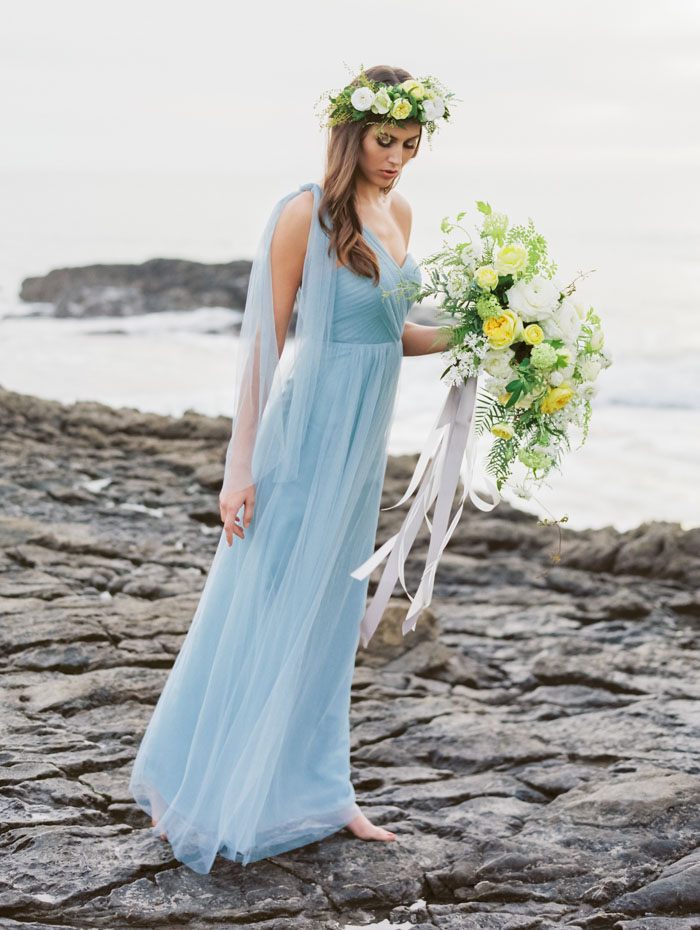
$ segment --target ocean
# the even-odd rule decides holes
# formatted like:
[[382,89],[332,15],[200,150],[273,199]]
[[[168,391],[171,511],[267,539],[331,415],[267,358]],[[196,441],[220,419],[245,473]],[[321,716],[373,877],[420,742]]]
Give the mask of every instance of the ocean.
[[[82,398],[178,416],[187,409],[230,416],[235,339],[227,330],[240,312],[221,307],[120,318],[69,320],[28,316],[47,305],[24,305],[16,297],[22,277],[60,267],[103,261],[139,261],[154,257],[183,257],[216,262],[252,256],[266,216],[277,198],[303,181],[284,178],[247,185],[240,179],[160,178],[94,178],[84,174],[32,177],[19,173],[13,180],[5,174],[1,192],[8,207],[0,241],[5,260],[0,276],[0,383],[4,388],[68,402]],[[563,472],[550,475],[534,502],[525,502],[505,489],[504,497],[516,507],[549,519],[566,515],[571,528],[611,526],[623,531],[649,520],[667,520],[688,528],[700,525],[700,402],[697,390],[699,336],[695,253],[698,234],[652,237],[631,228],[626,236],[620,227],[596,230],[591,214],[580,208],[581,223],[573,229],[568,212],[560,230],[551,198],[543,198],[551,251],[559,260],[562,280],[593,268],[580,289],[600,313],[614,365],[601,373],[588,440],[565,458]],[[447,390],[439,380],[443,359],[435,355],[404,358],[389,453],[419,452]],[[411,251],[419,261],[440,244],[439,219],[454,206],[447,192],[437,204],[429,191],[416,182],[410,194],[415,214]],[[227,222],[221,205],[207,218],[217,185],[238,208]],[[181,214],[178,223],[164,204],[176,185]],[[484,440],[479,445],[479,461],[483,464]],[[470,209],[466,197],[455,205]],[[24,196],[31,181],[32,197]]]

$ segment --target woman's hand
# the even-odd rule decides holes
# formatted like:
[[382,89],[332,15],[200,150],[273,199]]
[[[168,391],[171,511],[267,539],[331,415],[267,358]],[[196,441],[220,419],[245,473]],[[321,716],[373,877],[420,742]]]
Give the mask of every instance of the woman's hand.
[[244,536],[243,527],[239,521],[237,515],[241,507],[244,506],[243,523],[248,528],[252,517],[255,498],[255,485],[251,483],[249,487],[236,491],[221,491],[219,497],[221,518],[229,547],[233,544],[233,532],[243,540]]

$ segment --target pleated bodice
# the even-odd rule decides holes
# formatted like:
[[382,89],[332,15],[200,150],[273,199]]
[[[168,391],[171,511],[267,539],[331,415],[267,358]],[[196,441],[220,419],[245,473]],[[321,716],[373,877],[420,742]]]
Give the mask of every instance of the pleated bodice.
[[404,293],[398,290],[391,294],[384,295],[383,291],[392,290],[409,281],[421,283],[419,265],[409,251],[400,267],[378,237],[365,225],[363,234],[376,253],[380,267],[380,285],[375,285],[372,279],[355,274],[347,265],[340,266],[336,272],[336,290],[330,339],[337,342],[370,344],[400,341],[406,316],[413,302],[409,289]]

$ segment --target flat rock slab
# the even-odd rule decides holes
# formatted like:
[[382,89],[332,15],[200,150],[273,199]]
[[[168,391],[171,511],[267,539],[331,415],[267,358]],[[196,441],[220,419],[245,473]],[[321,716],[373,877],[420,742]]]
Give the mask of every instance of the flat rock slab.
[[[551,560],[557,533],[502,503],[491,515],[467,509],[440,563],[433,603],[406,638],[399,630],[409,602],[395,597],[368,649],[358,651],[351,703],[351,773],[360,805],[372,820],[396,832],[395,842],[363,842],[344,829],[324,840],[244,867],[219,857],[208,875],[198,875],[177,861],[129,795],[128,781],[136,749],[194,614],[221,531],[217,499],[230,422],[191,413],[177,420],[89,402],[67,405],[0,390],[0,884],[0,928],[206,928],[325,930],[368,925],[465,930],[700,930],[700,531],[649,522],[631,531],[562,529],[560,561]],[[382,506],[393,504],[405,490],[417,456],[389,457]],[[397,530],[405,509],[380,512],[378,545]],[[411,556],[407,582],[414,584],[421,558]],[[426,556],[423,527],[416,556]]]

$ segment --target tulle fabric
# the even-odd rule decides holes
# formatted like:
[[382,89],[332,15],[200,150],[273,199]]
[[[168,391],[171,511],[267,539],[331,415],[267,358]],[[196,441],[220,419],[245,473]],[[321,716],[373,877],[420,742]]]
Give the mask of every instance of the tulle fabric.
[[[335,283],[336,263],[328,253],[328,239],[317,217],[321,193],[320,185],[310,182],[279,200],[273,209],[262,236],[252,265],[236,355],[232,428],[226,455],[223,486],[226,491],[236,491],[258,482],[275,467],[280,477],[291,481],[298,473],[302,441],[318,385],[319,367],[328,345],[330,334],[332,296]],[[294,340],[287,339],[280,360],[275,327],[270,251],[273,235],[279,216],[287,202],[305,190],[312,190],[314,201],[313,219],[310,229],[300,287],[296,296],[297,313]],[[287,393],[288,403],[284,420],[281,405],[269,402],[283,392]],[[261,448],[259,438],[263,417],[266,421],[266,447]]]
[[[385,296],[405,278],[419,279],[418,267],[410,254],[400,267],[368,229],[365,234],[380,260],[381,287],[336,265],[336,255],[326,256],[327,240],[314,219],[307,249],[308,273],[320,275],[319,265],[329,273],[324,350],[314,361],[313,390],[302,435],[290,449],[295,461],[280,457],[257,477],[254,515],[243,540],[235,536],[230,548],[222,531],[195,615],[140,744],[131,775],[130,790],[138,804],[157,821],[153,834],[166,833],[175,857],[197,872],[209,872],[217,853],[244,864],[319,840],[343,827],[359,813],[350,776],[350,687],[369,581],[352,578],[350,572],[373,552],[386,460],[386,451],[402,357],[401,332],[411,302],[400,290]],[[305,357],[302,346],[290,377],[268,395],[255,442],[255,457],[274,449],[295,415],[296,378],[309,385],[312,379],[301,367]],[[311,184],[317,202],[321,189]]]

